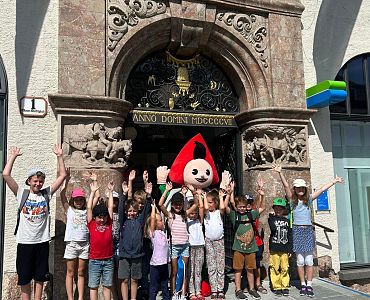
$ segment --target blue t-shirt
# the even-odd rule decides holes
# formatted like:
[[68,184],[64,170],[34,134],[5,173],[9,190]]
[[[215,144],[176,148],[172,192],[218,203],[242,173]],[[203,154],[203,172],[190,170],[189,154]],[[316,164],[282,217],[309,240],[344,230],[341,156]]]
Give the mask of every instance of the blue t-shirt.
[[298,203],[295,207],[291,202],[291,204],[293,208],[292,213],[293,211],[293,225],[312,225],[311,216],[312,199],[310,198],[309,197],[308,205],[304,205],[302,200],[298,200]]

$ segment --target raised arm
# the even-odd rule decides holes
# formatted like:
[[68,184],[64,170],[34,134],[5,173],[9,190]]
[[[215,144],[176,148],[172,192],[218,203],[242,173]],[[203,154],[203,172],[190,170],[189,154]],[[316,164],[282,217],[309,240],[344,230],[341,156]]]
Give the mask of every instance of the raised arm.
[[207,198],[207,193],[205,191],[201,191],[201,196],[203,200],[204,210],[204,214],[206,214],[208,212],[209,208]]
[[263,190],[263,187],[264,183],[262,179],[259,179],[257,183],[257,186],[258,200],[257,207],[260,215],[265,209],[265,194]]
[[22,155],[20,148],[14,147],[10,147],[10,154],[7,162],[2,173],[2,175],[6,183],[15,196],[16,194],[17,196],[18,187],[19,189],[18,185],[12,177],[11,174],[12,169],[15,161],[17,157]]
[[164,193],[162,194],[158,205],[160,209],[167,218],[169,217],[169,213],[164,205],[165,200],[168,192],[172,189],[172,182],[168,182],[167,181],[166,186]]
[[336,176],[333,180],[324,185],[314,192],[311,197],[312,199],[313,200],[314,200],[323,192],[327,190],[331,187],[335,185],[337,183],[344,183],[344,181],[342,177]]
[[62,148],[60,144],[55,144],[53,150],[54,153],[57,157],[58,167],[59,174],[56,180],[52,183],[51,188],[51,194],[53,194],[62,184],[64,180],[67,175],[65,166],[63,158],[63,152]]
[[235,209],[236,211],[235,200],[234,192],[235,188],[235,182],[233,181],[232,180],[228,186],[227,186],[226,190],[227,192],[230,196],[227,202],[225,202],[225,210],[227,214],[229,214],[231,209],[230,210],[229,203],[230,200],[231,205],[234,211]]
[[133,181],[134,181],[136,176],[136,172],[135,170],[131,170],[129,174],[128,185],[128,199],[132,199],[133,197]]
[[107,206],[109,215],[111,219],[112,221],[113,219],[113,206],[114,208],[113,199],[113,195],[114,185],[113,181],[110,181],[107,186],[108,192],[108,201]]
[[226,203],[228,206],[228,204],[230,197],[231,196],[226,193],[225,193],[223,189],[219,189],[219,207],[221,215],[223,215],[225,212]]
[[282,172],[282,168],[281,165],[273,164],[275,165],[272,165],[273,170],[277,172],[278,173],[284,188],[287,197],[290,201],[292,198],[292,192]]
[[127,198],[128,190],[128,185],[126,181],[123,181],[122,184],[122,196],[120,196],[120,199],[118,209],[119,220],[120,228],[122,227],[125,221],[126,217],[125,210],[125,206]]
[[184,195],[184,199],[185,199],[187,191],[188,190],[190,190],[193,196],[194,202],[191,207],[189,207],[186,211],[186,215],[188,215],[193,212],[197,210],[198,208],[198,203],[199,199],[198,198],[198,193],[197,195],[196,190],[193,185],[187,183],[186,188],[182,189],[184,190],[184,192],[182,191]]
[[95,200],[94,202],[94,197],[96,192],[99,188],[97,181],[93,181],[90,185],[90,191],[91,191],[89,196],[86,208],[87,210],[87,221],[90,222],[93,218],[92,210],[96,204]]
[[201,189],[197,189],[197,194],[199,210],[199,218],[202,225],[204,221],[205,210],[204,207],[204,201],[202,191]]
[[153,187],[151,182],[146,182],[144,188],[144,189],[146,193],[146,202],[143,209],[142,213],[143,215],[143,221],[145,224],[145,221],[149,215],[151,210],[152,197],[151,196]]
[[70,168],[67,168],[66,171],[67,174],[65,179],[64,182],[64,183],[60,192],[60,197],[62,205],[65,211],[67,211],[69,207],[69,204],[66,196],[66,192],[67,188],[70,178]]
[[149,227],[150,231],[151,236],[155,230],[156,226],[156,206],[154,202],[152,203],[151,204],[151,208],[150,221],[150,225]]

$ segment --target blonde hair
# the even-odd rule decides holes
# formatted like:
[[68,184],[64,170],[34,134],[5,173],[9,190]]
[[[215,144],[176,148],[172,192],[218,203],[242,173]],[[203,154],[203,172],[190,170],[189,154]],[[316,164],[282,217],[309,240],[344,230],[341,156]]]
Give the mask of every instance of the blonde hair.
[[[150,221],[151,217],[150,214],[146,220],[144,228],[144,237],[146,238],[150,238]],[[161,213],[156,212],[155,216],[157,221],[157,217],[162,218],[160,214]]]
[[145,202],[146,200],[146,192],[142,190],[137,190],[133,195],[133,197],[136,201]]

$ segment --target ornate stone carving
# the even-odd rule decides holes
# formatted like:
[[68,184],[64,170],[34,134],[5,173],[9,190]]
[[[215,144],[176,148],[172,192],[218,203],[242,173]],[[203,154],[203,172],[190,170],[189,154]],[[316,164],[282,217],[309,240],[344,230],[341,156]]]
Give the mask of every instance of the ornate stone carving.
[[219,21],[223,21],[226,25],[231,26],[237,31],[252,45],[254,49],[258,54],[263,66],[266,68],[269,66],[267,61],[268,57],[267,42],[266,43],[267,35],[267,29],[265,25],[265,20],[263,17],[253,14],[248,15],[244,14],[221,12],[216,16]]
[[123,130],[121,126],[117,126],[107,125],[101,122],[92,122],[88,124],[72,124],[64,126],[63,141],[63,148],[65,152],[65,160],[67,165],[71,165],[74,167],[96,168],[103,167],[112,167],[121,168],[125,167],[132,150],[132,144],[131,140],[123,140],[122,137]]
[[306,130],[304,126],[291,127],[287,127],[271,125],[265,125],[261,126],[252,126],[244,134],[243,139],[245,142],[246,152],[245,161],[249,168],[275,163],[284,164],[290,166],[306,167],[308,165],[307,150],[307,141]]
[[157,2],[153,0],[109,0],[107,5],[108,39],[109,37],[108,50],[114,50],[117,44],[128,31],[130,25],[132,27],[138,24],[139,19],[149,18],[153,16],[161,14],[166,12],[166,6],[164,2]]

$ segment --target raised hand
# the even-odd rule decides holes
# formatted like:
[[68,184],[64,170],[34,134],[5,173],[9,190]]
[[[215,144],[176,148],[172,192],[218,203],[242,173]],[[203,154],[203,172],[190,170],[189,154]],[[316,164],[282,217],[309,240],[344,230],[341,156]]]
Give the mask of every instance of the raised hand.
[[129,181],[133,181],[135,179],[136,175],[136,171],[135,170],[131,170],[129,174]]
[[152,184],[153,183],[149,182],[145,185],[144,189],[147,194],[147,195],[151,195],[152,191]]
[[344,179],[343,178],[336,175],[337,176],[333,179],[333,183],[335,184],[338,183],[342,183],[343,184],[344,183]]
[[170,182],[166,182],[166,185],[165,190],[168,191],[172,190],[173,187],[172,182],[168,181]]
[[191,184],[186,184],[186,188],[192,192],[193,194],[195,191],[195,189],[193,185]]
[[14,157],[17,157],[22,155],[21,150],[20,148],[13,146],[11,147],[10,148],[10,155]]
[[107,186],[107,189],[111,192],[112,191],[113,193],[114,186],[114,182],[112,181],[110,181]]
[[127,194],[128,192],[128,185],[126,181],[123,181],[122,184],[122,190],[124,194]]
[[161,167],[157,167],[157,172],[156,170],[157,176],[157,184],[165,184],[167,180],[168,175],[170,171],[167,166],[159,166]]
[[281,165],[276,164],[272,164],[272,169],[277,172],[280,173],[281,173],[282,169]]
[[143,174],[143,178],[144,186],[147,182],[148,184],[149,179],[148,181],[148,171],[146,170],[144,170]]
[[58,157],[63,155],[63,150],[61,145],[59,144],[55,144],[53,148],[53,150],[54,154]]
[[99,190],[100,186],[99,187],[97,181],[94,181],[90,183],[90,186],[91,192],[97,192],[95,191]]

